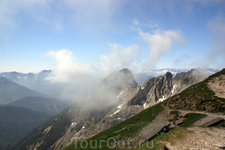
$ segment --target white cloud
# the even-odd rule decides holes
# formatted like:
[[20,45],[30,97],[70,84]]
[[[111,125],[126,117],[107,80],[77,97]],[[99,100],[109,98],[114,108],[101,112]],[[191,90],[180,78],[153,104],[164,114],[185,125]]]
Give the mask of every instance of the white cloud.
[[134,18],[133,23],[134,25],[138,25],[139,23],[139,21],[135,19]]
[[134,59],[137,55],[139,51],[139,50],[138,46],[133,44],[127,47],[124,47],[120,45],[116,44],[110,44],[109,42],[109,45],[111,49],[112,52],[107,55],[103,55],[99,58],[99,62],[101,71],[105,74],[109,74],[111,71],[115,71],[123,68],[128,66],[132,63]]
[[65,49],[60,50],[56,51],[50,51],[46,53],[43,57],[50,57],[53,61],[53,65],[52,74],[45,79],[49,81],[55,83],[63,83],[63,90],[60,94],[62,99],[70,99],[68,100],[80,99],[85,96],[89,92],[99,84],[102,79],[110,74],[114,71],[118,71],[125,67],[129,67],[132,63],[139,50],[138,46],[133,44],[127,47],[122,46],[117,44],[109,44],[111,51],[109,54],[100,56],[96,66],[90,63],[82,63],[74,57],[75,56],[71,50]]
[[154,67],[160,57],[172,48],[172,44],[175,42],[177,42],[182,45],[185,41],[185,38],[182,36],[181,31],[177,30],[162,30],[156,29],[158,30],[153,30],[152,33],[146,32],[145,34],[140,28],[139,30],[139,34],[142,39],[147,43],[148,43],[148,47],[150,51],[149,53],[148,67]]
[[94,67],[89,63],[81,63],[77,60],[75,58],[72,51],[65,49],[61,49],[63,50],[54,51],[50,51],[45,55],[43,56],[52,58],[54,62],[53,74],[47,78],[49,80],[53,82],[62,82],[64,83],[69,82],[84,75],[88,74],[94,71]]
[[[138,46],[133,44],[127,47],[124,47],[120,45],[116,44],[110,44],[109,42],[109,47],[111,48],[111,52],[110,53],[106,55],[102,55],[97,59],[98,61],[96,66],[90,63],[82,63],[78,60],[75,57],[75,56],[71,50],[65,49],[60,50],[56,51],[50,51],[46,53],[43,57],[47,57],[52,58],[53,62],[54,62],[53,71],[52,75],[46,79],[55,82],[68,83],[72,81],[75,82],[80,81],[81,78],[87,81],[90,81],[90,76],[94,77],[99,76],[97,77],[102,78],[108,75],[114,71],[118,71],[123,68],[125,67],[129,67],[132,63],[137,55],[139,51],[139,50]],[[88,78],[87,80],[84,78]]]

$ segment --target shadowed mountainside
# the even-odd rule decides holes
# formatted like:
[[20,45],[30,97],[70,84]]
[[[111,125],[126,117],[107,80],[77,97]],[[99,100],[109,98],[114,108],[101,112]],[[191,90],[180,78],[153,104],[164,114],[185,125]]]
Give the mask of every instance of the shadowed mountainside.
[[52,116],[48,114],[43,112],[40,112],[25,108],[12,106],[1,106],[0,109],[0,144],[0,150],[4,150],[5,147],[9,147],[10,145],[14,145],[27,135],[32,129],[36,127],[40,124],[48,120],[48,119]]
[[45,112],[53,116],[57,114],[67,107],[69,106],[65,103],[55,99],[52,99],[40,97],[33,97],[27,96],[14,102],[8,104],[7,106],[12,106],[23,107],[37,111],[40,111]]
[[7,104],[13,102],[26,96],[33,96],[48,97],[48,96],[37,92],[29,89],[14,82],[4,77],[0,77],[0,103],[3,104]]

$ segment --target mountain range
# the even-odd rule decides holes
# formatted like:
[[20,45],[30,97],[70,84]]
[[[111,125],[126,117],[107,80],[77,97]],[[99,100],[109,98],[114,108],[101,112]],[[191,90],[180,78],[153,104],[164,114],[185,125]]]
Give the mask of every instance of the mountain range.
[[157,105],[169,98],[179,93],[193,85],[206,79],[209,76],[201,73],[197,70],[193,69],[189,71],[175,74],[168,72],[161,76],[146,79],[140,86],[135,80],[131,71],[125,68],[118,72],[113,73],[107,77],[93,90],[83,99],[77,103],[71,105],[52,119],[41,125],[28,134],[25,138],[15,145],[13,149],[30,149],[47,150],[45,149],[58,150],[74,142],[75,139],[87,139],[96,135],[124,121],[134,117],[139,113]]
[[[33,73],[28,73],[10,72],[6,72],[0,73],[0,77],[5,77],[17,83],[35,91],[42,93],[49,96],[53,98],[59,99],[59,98],[63,100],[64,102],[67,98],[61,98],[61,94],[62,95],[64,90],[69,87],[69,85],[64,83],[60,83],[52,82],[46,78],[52,75],[53,71],[49,70],[43,70],[40,72],[35,74]],[[173,74],[190,71],[192,69],[186,68],[182,69],[176,68],[162,68],[160,69],[149,69],[149,71],[145,72],[146,73],[136,71],[133,73],[135,81],[139,84],[137,85],[139,85],[146,80],[150,78],[155,77],[162,75],[163,75],[167,72],[171,72]],[[208,74],[212,74],[217,72],[220,70],[216,69],[210,68],[205,69],[197,68],[198,71],[203,72]],[[68,103],[72,104],[75,100],[67,100]],[[85,95],[81,95],[81,97],[87,96]],[[91,92],[88,89],[87,93]],[[76,99],[76,101],[78,100],[80,99]]]
[[[44,70],[39,73],[36,74],[32,73],[27,73],[11,72],[4,72],[0,74],[0,77],[4,77],[18,84],[26,87],[34,91],[45,94],[45,98],[48,94],[48,97],[59,99],[59,97],[64,87],[64,85],[63,84],[51,83],[50,81],[46,80],[46,76],[47,77],[53,72],[50,70]],[[37,94],[36,96],[38,96]]]
[[25,96],[27,97],[23,97],[23,98],[11,103],[7,104],[7,106],[11,106],[22,107],[30,109],[37,111],[48,113],[48,114],[53,116],[58,114],[59,113],[68,106],[67,104],[58,100],[49,98],[37,97]]
[[43,123],[53,116],[59,113],[69,105],[59,100],[50,98],[44,94],[31,90],[26,87],[20,85],[4,77],[0,77],[0,116],[0,149],[3,150],[7,149],[11,146],[15,144],[23,138],[34,128]]

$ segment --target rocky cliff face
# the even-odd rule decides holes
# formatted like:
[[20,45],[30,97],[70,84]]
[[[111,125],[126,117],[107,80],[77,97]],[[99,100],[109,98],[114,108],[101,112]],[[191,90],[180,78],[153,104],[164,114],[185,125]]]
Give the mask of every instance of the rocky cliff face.
[[184,72],[176,74],[173,79],[172,82],[173,87],[173,91],[172,95],[178,94],[179,93],[192,85],[202,81],[208,77],[210,75],[208,74],[204,74],[195,69],[193,69],[187,72]]
[[112,110],[115,111],[110,113],[112,114],[108,116],[114,118],[117,118],[126,119],[135,114],[147,108],[156,104],[157,103],[162,101],[171,96],[172,86],[172,74],[168,72],[163,76],[155,77],[156,78],[151,78],[145,81],[139,86],[135,88],[127,88],[123,90],[123,92],[118,98],[120,101],[120,105],[115,109]]

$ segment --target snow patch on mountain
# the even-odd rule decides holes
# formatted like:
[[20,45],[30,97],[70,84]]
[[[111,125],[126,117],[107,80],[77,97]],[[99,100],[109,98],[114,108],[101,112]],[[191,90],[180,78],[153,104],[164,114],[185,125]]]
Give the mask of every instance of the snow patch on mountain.
[[164,94],[163,97],[158,100],[158,102],[161,102],[165,100]]
[[176,84],[174,84],[171,92],[171,97],[173,94],[174,90],[176,86]]
[[144,109],[148,108],[149,106],[150,105],[145,102],[143,105]]
[[119,112],[121,112],[119,111],[123,108],[121,107],[126,103],[124,103],[120,105],[116,108],[119,109],[109,116],[112,116],[118,113]]
[[121,91],[119,95],[116,97],[119,98],[121,96],[124,91]]

